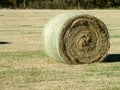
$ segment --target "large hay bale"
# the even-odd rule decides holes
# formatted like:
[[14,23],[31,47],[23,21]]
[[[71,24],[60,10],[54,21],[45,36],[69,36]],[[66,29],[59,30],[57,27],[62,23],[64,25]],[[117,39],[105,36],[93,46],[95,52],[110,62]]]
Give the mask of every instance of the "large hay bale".
[[107,53],[110,46],[109,39],[109,34],[107,28],[103,22],[95,17],[78,13],[65,13],[56,17],[49,22],[45,27],[43,32],[44,44],[44,48],[47,55],[52,58],[61,62],[63,62],[71,64],[77,64],[86,63],[99,62],[103,60]]

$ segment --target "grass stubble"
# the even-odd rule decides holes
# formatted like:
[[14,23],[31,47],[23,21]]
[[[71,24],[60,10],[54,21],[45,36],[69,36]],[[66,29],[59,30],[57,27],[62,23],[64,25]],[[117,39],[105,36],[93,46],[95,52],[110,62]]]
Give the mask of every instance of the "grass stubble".
[[[89,64],[77,65],[69,65],[62,63],[57,62],[51,59],[44,54],[42,46],[42,32],[43,28],[47,21],[51,19],[52,17],[64,12],[68,12],[72,11],[85,13],[96,16],[97,17],[104,21],[107,26],[109,30],[110,36],[111,47],[109,51],[109,54],[120,54],[120,25],[119,27],[120,19],[120,11],[118,10],[0,10],[0,42],[9,42],[9,44],[0,44],[0,90],[81,90],[119,90],[120,88],[120,62],[106,62]],[[119,61],[120,58],[118,57],[116,61]]]

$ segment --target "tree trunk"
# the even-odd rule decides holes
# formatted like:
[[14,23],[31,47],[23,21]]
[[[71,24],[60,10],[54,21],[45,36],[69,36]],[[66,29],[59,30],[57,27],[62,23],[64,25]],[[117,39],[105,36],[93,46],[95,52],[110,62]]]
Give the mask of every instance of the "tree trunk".
[[24,0],[23,3],[23,7],[26,8],[26,0]]

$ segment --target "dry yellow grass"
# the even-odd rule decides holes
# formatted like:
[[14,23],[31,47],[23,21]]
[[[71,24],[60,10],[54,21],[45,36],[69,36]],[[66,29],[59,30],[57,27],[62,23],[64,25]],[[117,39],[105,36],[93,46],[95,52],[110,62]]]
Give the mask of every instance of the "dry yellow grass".
[[1,45],[0,48],[0,52],[6,52],[11,51],[9,52],[22,51],[26,51],[37,50],[41,49],[41,45],[42,45],[40,41],[41,41],[41,36],[42,30],[44,26],[47,22],[49,20],[53,17],[61,13],[66,12],[72,12],[70,11],[78,12],[87,13],[85,14],[93,15],[99,18],[103,21],[104,21],[107,26],[108,27],[111,38],[111,48],[109,53],[120,53],[120,47],[119,49],[120,40],[119,36],[120,30],[120,25],[119,27],[120,19],[120,10],[0,10],[0,41],[7,41],[13,43],[9,45]]
[[[0,41],[10,42],[12,44],[0,44],[0,90],[120,90],[120,56],[120,10],[0,10]],[[99,63],[80,65],[68,65],[61,63],[56,62],[53,60],[44,55],[43,51],[42,50],[42,40],[41,36],[44,25],[46,24],[48,20],[57,15],[64,12],[72,12],[70,11],[78,12],[87,13],[85,14],[93,15],[101,19],[107,26],[109,30],[110,36],[111,47],[109,51],[109,54],[117,54],[117,57],[112,57],[113,62],[114,61],[118,61],[119,62],[103,63]]]

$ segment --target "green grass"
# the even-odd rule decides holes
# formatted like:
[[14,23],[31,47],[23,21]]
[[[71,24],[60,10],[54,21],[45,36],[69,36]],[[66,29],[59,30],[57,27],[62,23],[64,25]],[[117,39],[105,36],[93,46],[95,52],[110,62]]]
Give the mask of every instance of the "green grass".
[[43,58],[47,57],[44,52],[43,50],[39,51],[30,51],[16,52],[0,52],[0,58],[4,60],[18,60],[31,59]]
[[120,38],[120,35],[116,35],[118,34],[114,35],[111,35],[111,38]]

